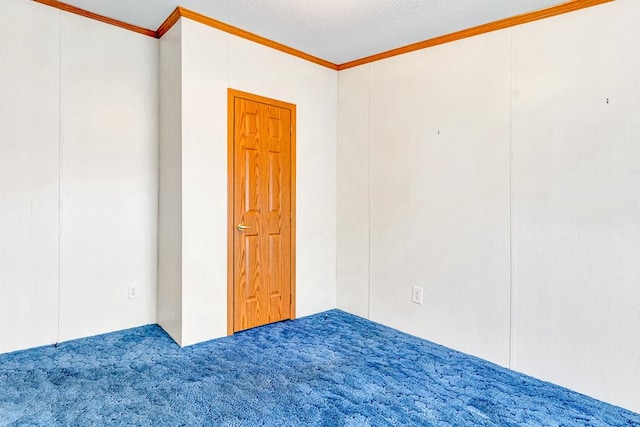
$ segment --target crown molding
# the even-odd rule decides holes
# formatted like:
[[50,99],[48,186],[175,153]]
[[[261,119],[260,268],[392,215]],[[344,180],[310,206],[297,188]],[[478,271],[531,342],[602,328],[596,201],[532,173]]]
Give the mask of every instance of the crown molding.
[[93,13],[57,0],[32,0],[38,3],[50,6],[61,10],[67,12],[82,16],[91,19],[112,25],[151,37],[157,37],[156,31],[133,25],[101,15]]
[[254,42],[297,57],[334,70],[338,70],[338,65],[277,42],[236,27],[214,19],[204,15],[179,6],[172,13],[157,30],[157,37],[160,38],[177,22],[179,18],[186,18],[225,32]]
[[181,7],[176,7],[172,12],[158,28],[155,35],[158,39],[162,38],[179,20],[181,17]]
[[101,15],[93,13],[57,0],[31,0],[58,9],[159,39],[171,29],[180,18],[187,18],[228,33],[280,51],[337,71],[344,70],[388,58],[423,49],[527,23],[587,8],[616,0],[571,0],[564,3],[535,11],[522,14],[429,39],[341,64],[333,63],[277,42],[182,7],[178,6],[155,31],[133,25]]
[[338,65],[338,70],[344,70],[388,58],[431,47],[503,29],[539,20],[613,1],[615,0],[572,0],[561,4],[511,17],[455,32],[390,50]]

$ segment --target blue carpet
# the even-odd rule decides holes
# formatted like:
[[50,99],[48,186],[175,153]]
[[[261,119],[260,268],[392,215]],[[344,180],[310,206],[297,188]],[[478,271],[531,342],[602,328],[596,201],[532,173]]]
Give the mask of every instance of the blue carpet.
[[337,310],[246,331],[233,336],[181,349],[157,326],[153,325],[69,342],[59,345],[0,355],[0,425],[21,425],[177,426],[190,425],[227,426],[565,426],[640,426],[639,415],[548,383],[504,369],[495,365]]

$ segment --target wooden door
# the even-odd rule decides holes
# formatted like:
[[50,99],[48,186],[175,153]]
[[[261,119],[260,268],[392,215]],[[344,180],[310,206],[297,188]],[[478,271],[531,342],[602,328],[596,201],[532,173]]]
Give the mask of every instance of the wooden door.
[[228,334],[246,329],[287,319],[294,318],[294,201],[295,105],[290,104],[229,89],[229,246],[229,279]]

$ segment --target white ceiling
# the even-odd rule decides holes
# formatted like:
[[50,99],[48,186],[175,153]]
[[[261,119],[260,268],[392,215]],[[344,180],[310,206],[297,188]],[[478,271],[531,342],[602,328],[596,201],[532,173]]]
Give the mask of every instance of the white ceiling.
[[505,18],[562,3],[567,0],[293,0],[64,0],[65,2],[86,10],[144,28],[155,30],[178,5],[281,43],[326,60],[339,64],[423,40]]

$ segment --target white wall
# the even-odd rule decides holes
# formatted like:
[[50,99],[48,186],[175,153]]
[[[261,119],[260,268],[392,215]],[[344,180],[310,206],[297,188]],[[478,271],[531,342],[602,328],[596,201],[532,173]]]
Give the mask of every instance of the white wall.
[[335,308],[336,288],[336,216],[337,72],[234,36],[187,19],[181,19],[182,123],[182,325],[182,346],[226,335],[227,323],[227,88],[233,88],[297,104],[297,252],[296,267],[297,317]]
[[0,143],[0,352],[57,342],[59,213],[59,145],[60,19],[57,10],[21,0],[4,0],[0,7],[0,26],[3,32],[0,42],[0,126],[3,134]]
[[[155,322],[157,181],[158,40],[66,13],[47,6],[21,0],[5,0],[0,8],[1,23],[11,36],[2,38],[0,49],[3,65],[0,69],[0,120],[6,136],[1,140],[0,223],[2,228],[0,281],[2,292],[1,304],[0,351],[16,350]],[[140,298],[128,300],[128,284],[137,284]]]
[[[338,187],[338,307],[382,323],[504,365],[509,364],[509,289],[510,285],[509,250],[509,120],[510,98],[510,32],[500,32],[429,49],[340,72]],[[424,305],[411,304],[411,290],[414,285],[424,288]]]
[[182,114],[181,91],[182,70],[181,63],[181,21],[179,21],[160,39],[160,101],[159,116],[160,120],[159,151],[158,257],[157,306],[157,321],[178,343],[182,343],[182,162]]
[[[371,319],[504,365],[508,365],[509,335],[509,181],[510,33],[501,32],[486,35],[372,64],[371,101],[372,198],[371,205]],[[410,301],[412,285],[424,287],[424,303],[420,306]]]
[[620,0],[612,3],[555,19],[534,23],[515,29],[514,86],[512,131],[513,153],[514,283],[515,310],[513,368],[635,410],[640,412],[640,42],[640,0]]
[[[364,308],[352,302],[370,300],[370,318],[636,411],[640,411],[640,286],[640,215],[640,188],[637,184],[640,167],[640,52],[639,35],[640,1],[620,1],[370,64],[341,81],[338,188],[359,199],[338,210],[338,252],[343,257],[338,265],[363,264],[362,254],[354,255],[350,248],[362,248],[370,232],[370,283],[365,287],[363,275],[339,268],[339,275],[338,306],[361,314]],[[368,171],[361,159],[355,172],[350,161],[356,151],[368,150],[372,159],[370,181],[361,178]],[[424,306],[410,304],[410,287],[415,284],[425,286]],[[370,230],[358,228],[371,191]],[[362,106],[348,105],[367,101],[366,73],[370,72],[370,102]]]
[[226,147],[227,129],[226,101],[229,72],[229,56],[228,35],[187,19],[182,19],[182,74],[183,206],[183,346],[213,338],[225,336],[227,332],[227,153]]
[[338,139],[340,143],[338,147],[337,180],[339,184],[337,190],[337,305],[343,310],[366,318],[370,318],[369,278],[370,246],[370,174],[371,170],[370,135],[370,110],[371,64],[338,72]]
[[[60,308],[60,341],[156,322],[157,215],[158,125],[158,40],[67,13],[62,13],[61,175],[62,221]],[[128,299],[129,284],[137,285],[138,299]]]

